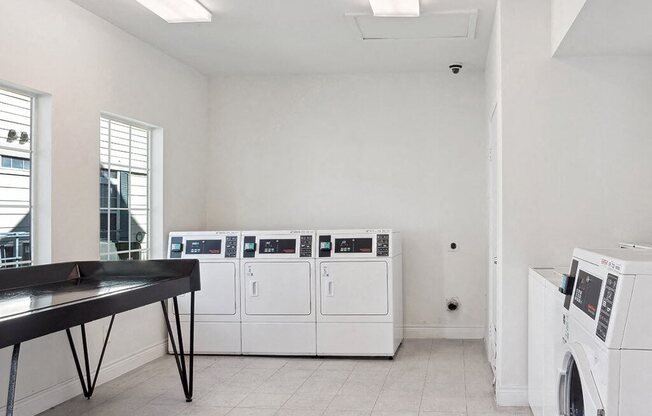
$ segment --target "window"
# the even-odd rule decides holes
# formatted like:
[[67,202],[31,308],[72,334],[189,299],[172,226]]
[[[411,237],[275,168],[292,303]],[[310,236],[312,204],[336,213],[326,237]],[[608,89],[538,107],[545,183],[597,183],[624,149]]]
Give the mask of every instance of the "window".
[[1,161],[1,167],[5,168],[9,168],[25,170],[30,171],[30,159],[15,157],[0,155]]
[[32,122],[33,97],[0,88],[0,268],[16,267],[30,265],[32,257],[32,201],[31,194]]
[[147,259],[149,255],[149,233],[150,215],[149,146],[151,133],[149,129],[116,120],[102,117],[100,121],[100,169],[99,173],[100,195],[100,260],[110,260]]

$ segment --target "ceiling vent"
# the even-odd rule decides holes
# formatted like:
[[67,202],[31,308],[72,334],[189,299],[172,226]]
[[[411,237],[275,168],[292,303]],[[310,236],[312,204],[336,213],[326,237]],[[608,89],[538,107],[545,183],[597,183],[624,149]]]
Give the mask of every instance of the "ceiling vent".
[[478,9],[470,10],[456,11],[422,14],[418,17],[376,17],[369,15],[349,15],[353,20],[363,40],[392,40],[411,39],[415,40],[426,39],[474,39],[477,25]]

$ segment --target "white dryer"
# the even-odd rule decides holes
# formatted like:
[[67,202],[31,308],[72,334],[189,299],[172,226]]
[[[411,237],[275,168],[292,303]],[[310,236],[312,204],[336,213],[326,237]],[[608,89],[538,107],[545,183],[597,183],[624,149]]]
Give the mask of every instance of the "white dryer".
[[318,253],[317,268],[318,272],[317,321],[317,354],[324,356],[384,356],[393,357],[403,339],[402,266],[401,233],[390,230],[332,230],[318,232]]
[[277,355],[316,355],[315,320],[315,278],[314,231],[243,231],[242,242],[241,282],[242,286],[241,301],[243,306],[242,319],[242,354]]
[[567,295],[565,306],[568,308],[564,331],[566,342],[558,361],[560,371],[559,386],[559,414],[566,416],[640,416],[649,415],[652,408],[652,281],[652,250],[629,250],[615,249],[593,250],[575,249],[570,272],[571,278],[562,283],[562,289]]
[[[201,290],[196,293],[195,302],[195,354],[241,354],[240,301],[240,277],[239,232],[217,231],[202,231],[200,232],[171,232],[169,236],[168,259],[198,259],[200,263]],[[177,297],[181,317],[184,340],[189,338],[190,294]],[[173,314],[173,304],[170,300],[169,312]]]

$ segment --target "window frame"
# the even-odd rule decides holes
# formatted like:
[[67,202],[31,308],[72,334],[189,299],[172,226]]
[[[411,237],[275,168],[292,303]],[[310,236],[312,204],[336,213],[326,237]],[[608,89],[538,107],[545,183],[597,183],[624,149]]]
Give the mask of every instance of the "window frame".
[[[99,235],[99,242],[100,250],[99,257],[101,261],[120,260],[133,260],[132,253],[139,253],[138,259],[149,259],[152,255],[151,233],[152,209],[151,205],[152,197],[152,140],[154,129],[147,124],[113,115],[102,113],[100,117],[99,152],[100,157],[98,191],[100,199],[100,217],[106,214],[106,238],[102,239],[102,224],[100,220]],[[107,170],[107,189],[112,189],[112,172],[127,172],[128,190],[130,191],[132,175],[141,175],[132,171],[132,154],[133,129],[145,131],[147,135],[146,141],[147,145],[146,184],[146,208],[132,209],[132,192],[129,192],[126,209],[111,205],[111,201],[113,197],[110,192],[106,195],[107,203],[104,209],[101,204],[102,194],[102,171]],[[128,166],[116,165],[111,163],[111,123],[116,123],[129,128],[129,161]],[[111,216],[121,211],[128,213],[128,250],[119,250],[116,245],[115,250],[102,251],[102,244],[106,242],[109,248],[111,244]],[[146,248],[135,249],[131,248],[136,239],[132,240],[132,233],[133,211],[140,212],[145,211],[147,226],[145,231],[146,241]],[[103,122],[108,123],[107,138],[107,155],[108,161],[106,168],[102,161],[102,136]],[[128,168],[128,171],[112,168],[115,166]]]
[[[9,167],[2,167],[0,162],[0,169],[13,171],[11,174],[19,176],[29,176],[29,189],[28,191],[29,199],[26,206],[28,211],[29,219],[29,260],[14,261],[5,263],[0,257],[0,269],[23,267],[27,267],[34,264],[35,253],[34,249],[35,245],[35,219],[34,204],[36,191],[35,190],[34,165],[34,133],[36,121],[36,97],[34,94],[2,84],[0,84],[0,92],[6,92],[20,96],[29,99],[29,132],[28,151],[17,150],[9,146],[3,145],[7,138],[0,138],[0,149],[12,152],[26,154],[30,164],[29,169]],[[19,209],[25,207],[18,204],[10,204],[2,207]],[[5,156],[12,159],[12,166],[15,158],[26,159],[19,156]]]

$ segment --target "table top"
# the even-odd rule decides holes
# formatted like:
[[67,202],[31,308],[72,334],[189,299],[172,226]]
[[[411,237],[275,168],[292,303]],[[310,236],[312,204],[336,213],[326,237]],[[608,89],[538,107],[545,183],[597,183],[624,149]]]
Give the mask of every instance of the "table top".
[[94,278],[77,278],[58,282],[14,288],[0,291],[0,320],[7,319],[17,315],[65,305],[103,296],[115,295],[125,291],[156,284],[164,280],[175,279],[174,277],[143,277],[116,278],[112,277]]
[[21,342],[64,329],[160,301],[186,293],[200,290],[199,264],[198,260],[163,260],[133,261],[89,262],[74,262],[0,270],[0,348]]

